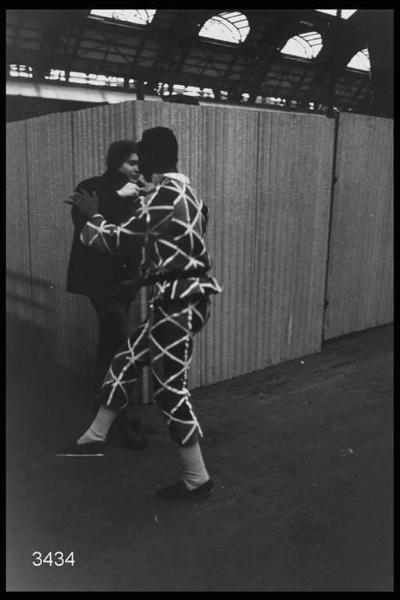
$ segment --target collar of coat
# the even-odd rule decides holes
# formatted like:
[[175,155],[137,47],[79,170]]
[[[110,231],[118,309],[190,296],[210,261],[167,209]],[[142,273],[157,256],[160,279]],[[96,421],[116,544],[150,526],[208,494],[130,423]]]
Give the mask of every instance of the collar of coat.
[[126,174],[122,173],[119,169],[113,169],[109,168],[102,176],[104,180],[105,179],[112,185],[117,187],[121,187],[126,184],[129,180]]

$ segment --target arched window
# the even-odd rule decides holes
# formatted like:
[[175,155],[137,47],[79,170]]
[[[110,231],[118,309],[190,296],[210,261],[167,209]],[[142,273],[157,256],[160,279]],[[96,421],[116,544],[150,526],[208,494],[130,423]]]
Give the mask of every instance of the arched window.
[[282,54],[308,59],[315,58],[319,53],[322,47],[322,42],[321,35],[317,32],[314,31],[301,34],[293,37],[289,39],[284,47],[281,51]]
[[239,12],[228,11],[230,12],[223,12],[210,18],[203,26],[199,33],[199,36],[212,39],[234,43],[240,43],[245,41],[249,33],[250,29],[248,21],[245,15]]
[[[339,16],[342,18],[347,20],[349,18],[356,12],[357,12],[357,9],[321,9],[315,9],[316,11],[325,13],[331,15],[335,16]],[[340,16],[339,14],[338,10],[340,10]]]
[[347,68],[363,71],[369,72],[371,67],[370,66],[370,62],[368,49],[364,49],[364,50],[357,52],[352,58],[347,65]]
[[156,12],[156,9],[136,9],[130,10],[126,9],[94,9],[90,11],[90,15],[97,16],[116,21],[144,25],[151,23]]

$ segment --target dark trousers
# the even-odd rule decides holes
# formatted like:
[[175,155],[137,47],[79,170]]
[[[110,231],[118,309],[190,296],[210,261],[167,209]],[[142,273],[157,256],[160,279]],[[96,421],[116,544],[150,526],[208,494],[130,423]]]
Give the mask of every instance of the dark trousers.
[[[114,302],[111,306],[106,296],[90,297],[90,300],[96,312],[99,322],[99,333],[95,369],[95,390],[97,391],[102,384],[109,367],[115,354],[118,349],[129,337],[129,314],[130,302],[126,301]],[[98,409],[98,402],[96,401],[95,411]]]

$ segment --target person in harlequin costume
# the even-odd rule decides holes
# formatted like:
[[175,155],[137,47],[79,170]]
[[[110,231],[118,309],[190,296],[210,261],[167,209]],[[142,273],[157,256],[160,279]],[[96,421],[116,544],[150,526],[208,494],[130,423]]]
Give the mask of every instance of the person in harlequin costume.
[[154,185],[148,193],[140,195],[140,189],[131,187],[139,196],[139,206],[131,216],[119,225],[108,223],[99,212],[96,196],[85,192],[72,194],[70,202],[88,218],[81,232],[81,241],[89,247],[112,254],[125,253],[140,240],[142,247],[141,274],[144,284],[151,287],[148,317],[116,353],[98,393],[101,408],[88,430],[70,447],[56,453],[63,456],[84,456],[103,455],[106,437],[111,424],[118,414],[129,402],[130,390],[144,366],[151,365],[154,397],[165,417],[171,439],[177,446],[184,473],[180,480],[156,493],[160,498],[174,500],[196,498],[209,494],[214,486],[205,466],[199,443],[202,432],[191,402],[187,383],[193,348],[193,336],[204,327],[210,315],[210,296],[222,291],[218,281],[210,275],[211,262],[204,239],[209,211],[191,187],[188,177],[177,171],[178,145],[174,134],[169,128],[157,127],[145,131],[138,145],[139,169],[145,179]]

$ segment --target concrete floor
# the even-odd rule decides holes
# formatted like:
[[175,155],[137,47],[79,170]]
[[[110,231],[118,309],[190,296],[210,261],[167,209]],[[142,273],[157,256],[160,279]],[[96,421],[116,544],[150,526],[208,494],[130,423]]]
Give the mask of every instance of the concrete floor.
[[[147,450],[134,452],[113,446],[105,459],[64,459],[53,456],[52,449],[71,441],[86,428],[89,416],[85,389],[59,368],[52,373],[9,358],[7,393],[7,591],[393,591],[392,576],[393,489],[392,480],[392,326],[388,325],[327,342],[323,352],[195,391],[194,399],[206,436],[203,447],[209,469],[216,483],[216,494],[198,504],[168,505],[155,500],[153,494],[158,485],[168,484],[178,475],[174,451],[154,406],[138,407],[151,443]],[[75,565],[32,567],[32,553],[74,552]]]

